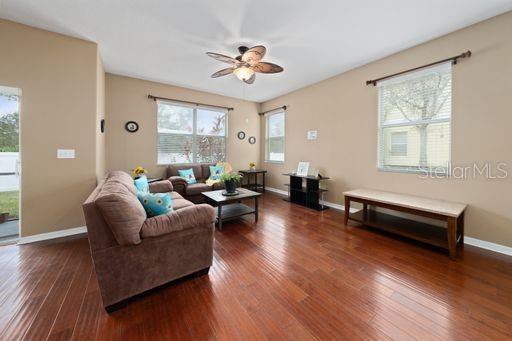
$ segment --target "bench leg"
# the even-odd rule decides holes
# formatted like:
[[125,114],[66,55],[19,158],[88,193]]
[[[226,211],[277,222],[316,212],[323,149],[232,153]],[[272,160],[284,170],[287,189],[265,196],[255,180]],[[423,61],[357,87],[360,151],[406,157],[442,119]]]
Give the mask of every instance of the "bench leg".
[[456,258],[457,252],[457,218],[451,217],[449,217],[447,221],[447,235],[449,251],[450,258],[453,260]]
[[464,243],[464,216],[465,212],[461,212],[463,213],[458,217],[457,222],[457,226],[458,234],[460,234],[460,242],[463,247]]
[[345,226],[347,225],[349,217],[350,211],[350,198],[349,198],[345,196],[344,216],[344,222]]

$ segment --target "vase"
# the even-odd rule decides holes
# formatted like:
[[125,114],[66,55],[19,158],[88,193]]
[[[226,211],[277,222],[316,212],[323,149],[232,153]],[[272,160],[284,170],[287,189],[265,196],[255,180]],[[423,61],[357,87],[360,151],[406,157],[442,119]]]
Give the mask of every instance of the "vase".
[[232,180],[229,180],[224,182],[226,190],[227,193],[230,194],[236,192],[236,181]]

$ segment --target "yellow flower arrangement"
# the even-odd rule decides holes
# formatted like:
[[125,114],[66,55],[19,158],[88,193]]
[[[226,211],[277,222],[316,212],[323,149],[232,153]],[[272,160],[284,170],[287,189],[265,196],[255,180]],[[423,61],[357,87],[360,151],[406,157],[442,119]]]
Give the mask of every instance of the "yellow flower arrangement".
[[136,167],[136,168],[132,170],[133,174],[137,177],[147,174],[147,170],[140,166]]
[[254,162],[250,162],[249,165],[250,168],[255,168],[256,167],[256,163]]

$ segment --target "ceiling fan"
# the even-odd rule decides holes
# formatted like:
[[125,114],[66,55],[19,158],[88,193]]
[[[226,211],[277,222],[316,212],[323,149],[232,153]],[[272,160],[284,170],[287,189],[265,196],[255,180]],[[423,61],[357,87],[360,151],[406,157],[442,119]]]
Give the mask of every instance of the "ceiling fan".
[[271,63],[261,61],[266,53],[266,47],[259,45],[251,48],[244,46],[237,47],[240,55],[234,58],[220,54],[211,52],[205,53],[209,56],[219,61],[231,64],[231,67],[220,70],[211,75],[212,78],[215,78],[227,75],[233,73],[241,80],[248,84],[252,84],[255,79],[255,73],[278,73],[284,70],[281,66]]

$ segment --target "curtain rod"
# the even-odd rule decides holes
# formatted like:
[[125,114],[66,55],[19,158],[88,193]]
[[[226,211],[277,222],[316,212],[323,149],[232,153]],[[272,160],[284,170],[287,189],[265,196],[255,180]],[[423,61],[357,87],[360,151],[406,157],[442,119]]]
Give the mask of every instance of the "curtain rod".
[[275,108],[270,110],[268,110],[257,114],[261,116],[266,114],[267,113],[271,112],[275,110],[280,109],[286,110],[287,108],[287,107],[285,104],[284,106]]
[[469,58],[472,54],[473,53],[469,50],[459,55],[441,60],[428,64],[410,69],[390,75],[382,77],[377,79],[371,80],[366,81],[366,85],[372,85],[376,86],[378,82],[386,79],[390,78],[410,72],[429,67],[435,65],[447,62],[448,61],[452,61],[453,65],[457,64],[458,59],[465,58]]
[[148,99],[151,99],[155,101],[158,100],[166,100],[184,103],[188,104],[199,105],[209,107],[226,109],[229,111],[231,111],[235,109],[232,107],[227,107],[215,105],[213,105],[201,103],[187,101],[175,99],[162,97],[156,96],[154,96],[150,94],[147,95]]

